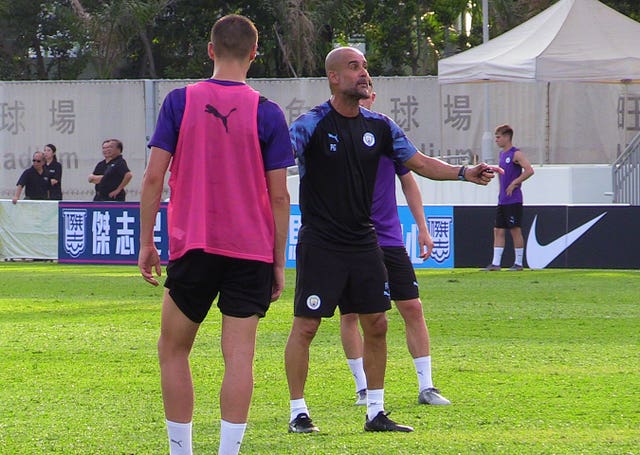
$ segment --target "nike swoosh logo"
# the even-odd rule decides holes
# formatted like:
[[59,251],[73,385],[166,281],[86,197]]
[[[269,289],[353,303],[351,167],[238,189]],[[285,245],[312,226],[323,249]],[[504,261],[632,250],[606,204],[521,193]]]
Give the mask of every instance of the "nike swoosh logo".
[[527,241],[526,252],[526,257],[529,267],[533,269],[543,269],[562,253],[603,217],[608,213],[605,212],[546,245],[542,245],[537,241],[536,232],[537,215],[534,217]]

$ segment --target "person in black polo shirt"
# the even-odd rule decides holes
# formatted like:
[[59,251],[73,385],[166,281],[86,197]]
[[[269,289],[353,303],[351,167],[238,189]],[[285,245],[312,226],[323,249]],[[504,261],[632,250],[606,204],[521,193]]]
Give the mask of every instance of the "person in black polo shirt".
[[93,201],[125,201],[126,193],[124,189],[132,178],[132,174],[128,167],[126,162],[122,156],[123,146],[122,141],[115,139],[108,139],[103,142],[102,147],[102,151],[105,159],[97,164],[92,174],[89,175],[88,181],[95,184],[96,193]]
[[45,159],[44,170],[48,177],[50,184],[49,199],[54,200],[62,200],[61,180],[62,178],[62,164],[57,160],[56,153],[57,147],[53,144],[46,144],[43,149],[44,157]]
[[32,161],[32,166],[24,171],[18,180],[15,194],[12,201],[15,205],[20,198],[23,188],[25,188],[25,199],[36,200],[45,200],[49,198],[50,183],[48,177],[44,171],[44,154],[41,152],[35,152]]

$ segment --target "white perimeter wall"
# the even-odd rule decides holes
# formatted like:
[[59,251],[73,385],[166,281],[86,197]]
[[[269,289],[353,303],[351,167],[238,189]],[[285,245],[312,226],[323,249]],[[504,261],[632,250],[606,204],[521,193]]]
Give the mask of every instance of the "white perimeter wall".
[[[390,116],[423,153],[433,156],[481,156],[481,145],[485,121],[485,97],[489,101],[488,124],[491,131],[498,123],[510,123],[515,129],[514,143],[526,153],[532,163],[545,165],[534,179],[525,186],[526,204],[539,201],[558,203],[584,202],[597,204],[610,189],[610,178],[604,169],[568,168],[552,167],[564,163],[584,165],[594,163],[610,164],[640,128],[640,84],[519,83],[463,84],[439,85],[436,77],[375,77],[376,109]],[[170,90],[194,81],[179,80],[137,81],[44,81],[0,82],[0,198],[12,198],[19,175],[31,164],[31,155],[48,143],[56,144],[63,167],[64,200],[92,200],[94,189],[86,180],[96,163],[102,159],[101,142],[108,138],[120,138],[124,143],[124,154],[134,177],[127,189],[127,201],[137,201],[148,152],[146,145],[154,126],[160,104]],[[256,79],[248,82],[262,93],[281,105],[289,122],[315,105],[328,100],[329,90],[325,77],[302,79]],[[425,203],[494,203],[495,197],[489,196],[491,189],[462,189],[454,184],[439,184],[424,187]],[[499,150],[494,146],[491,151],[495,160]],[[546,172],[555,173],[547,182]]]
[[[584,204],[611,204],[613,199],[611,169],[610,165],[553,165],[537,166],[533,165],[536,174],[523,183],[524,205],[561,205]],[[416,175],[416,179],[421,190],[424,205],[497,205],[498,187],[497,177],[486,187],[464,182],[453,181],[449,182],[433,181]],[[298,175],[291,175],[287,181],[292,203],[298,204]],[[406,205],[406,201],[402,192],[399,181],[396,181],[396,198],[399,205]]]

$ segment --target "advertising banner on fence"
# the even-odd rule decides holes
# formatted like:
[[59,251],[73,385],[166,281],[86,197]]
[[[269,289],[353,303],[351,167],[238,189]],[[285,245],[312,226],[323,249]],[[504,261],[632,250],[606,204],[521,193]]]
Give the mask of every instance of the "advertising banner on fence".
[[[418,242],[418,228],[411,214],[409,207],[405,206],[399,206],[398,211],[403,231],[404,243],[410,258],[415,268],[454,268],[454,235],[453,206],[441,206],[425,207],[425,213],[428,229],[435,244],[430,258],[425,261],[419,257],[420,253]],[[287,258],[286,268],[295,268],[296,248],[298,240],[298,233],[301,226],[301,217],[299,205],[292,205],[291,210],[287,248],[286,253]]]
[[[603,205],[585,206],[525,206],[522,225],[525,247],[524,266],[535,269],[556,268],[614,268],[640,269],[640,244],[637,240],[637,234],[640,230],[640,207]],[[139,203],[60,202],[58,210],[58,261],[62,263],[136,264],[139,251]],[[492,254],[495,206],[424,206],[427,223],[434,245],[430,258],[426,262],[419,258],[418,230],[408,206],[398,206],[405,247],[415,268],[482,268],[490,262]],[[294,268],[296,264],[296,249],[301,221],[299,205],[292,205],[291,209],[285,267]],[[168,263],[167,204],[163,203],[156,219],[154,238],[163,264]],[[502,266],[507,267],[514,263],[513,244],[508,233]],[[50,258],[33,250],[20,255],[11,255],[6,258]],[[24,235],[43,231],[44,227],[28,228]],[[0,229],[0,240],[6,242],[17,234],[3,235]],[[10,205],[7,209],[20,209],[27,214],[25,203],[20,206]],[[48,239],[38,234],[40,244]]]
[[[59,204],[58,230],[59,234],[58,249],[58,262],[63,263],[124,264],[137,264],[139,248],[139,203],[123,203],[65,202]],[[168,243],[166,213],[167,204],[162,204],[156,218],[154,229],[154,241],[159,251],[162,264],[166,264],[168,260]]]
[[[522,230],[525,243],[524,266],[532,269],[565,268],[640,269],[640,243],[637,239],[640,228],[640,207],[617,205],[571,206],[525,206],[523,211]],[[496,207],[462,206],[454,209],[456,224],[455,239],[457,247],[456,267],[483,267],[490,263],[493,253],[493,229]],[[508,232],[501,266],[509,267],[514,263],[513,244]]]

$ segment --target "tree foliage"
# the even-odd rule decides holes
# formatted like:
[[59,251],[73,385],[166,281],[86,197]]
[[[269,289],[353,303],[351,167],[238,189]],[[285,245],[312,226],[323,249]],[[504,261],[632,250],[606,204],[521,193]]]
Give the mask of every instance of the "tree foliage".
[[[244,14],[254,21],[260,33],[259,54],[250,71],[249,77],[297,77],[324,75],[324,56],[335,45],[355,44],[365,46],[372,75],[415,75],[436,74],[439,59],[482,43],[482,0],[132,0],[0,0],[0,80],[111,78],[202,78],[211,74],[212,66],[205,51],[211,27],[218,18],[230,13]],[[516,26],[553,4],[556,0],[490,0],[490,37],[495,37]],[[640,3],[636,0],[602,0],[605,4],[630,17],[640,21]],[[471,20],[469,34],[464,28],[467,17]]]

